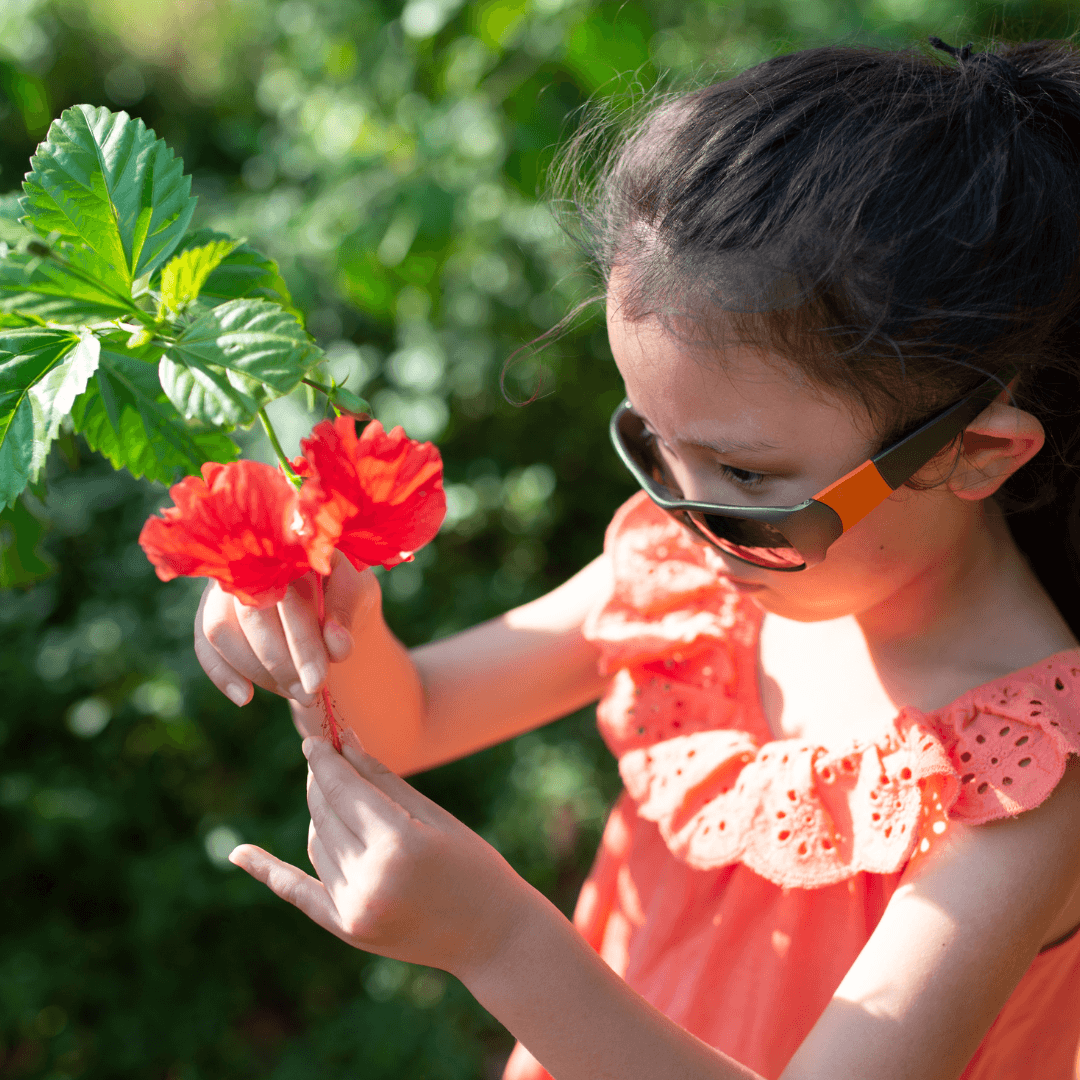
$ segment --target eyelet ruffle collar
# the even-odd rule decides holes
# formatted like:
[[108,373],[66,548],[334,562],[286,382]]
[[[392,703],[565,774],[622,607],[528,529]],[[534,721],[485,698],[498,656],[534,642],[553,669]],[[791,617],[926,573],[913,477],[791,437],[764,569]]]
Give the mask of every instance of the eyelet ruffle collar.
[[761,610],[725,584],[717,557],[639,493],[620,509],[609,528],[605,548],[614,566],[612,593],[585,623],[585,636],[600,645],[602,670],[615,676],[597,711],[600,730],[619,762],[620,775],[642,818],[655,822],[671,852],[694,868],[707,869],[739,862],[781,887],[822,887],[863,873],[899,872],[915,852],[921,830],[941,831],[948,816],[976,825],[1038,806],[1060,781],[1068,754],[1080,752],[1080,649],[1061,653],[1003,679],[978,687],[940,711],[901,710],[884,741],[855,743],[838,750],[796,740],[774,740],[765,726],[757,696],[756,646]]

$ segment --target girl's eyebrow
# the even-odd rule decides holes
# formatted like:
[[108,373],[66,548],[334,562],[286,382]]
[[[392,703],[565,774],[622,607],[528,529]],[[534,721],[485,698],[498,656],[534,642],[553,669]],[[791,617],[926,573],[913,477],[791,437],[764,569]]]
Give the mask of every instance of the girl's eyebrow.
[[[738,440],[730,440],[724,443],[715,442],[705,439],[689,437],[677,440],[689,448],[709,451],[720,455],[735,452],[759,453],[783,449],[767,441],[757,440],[746,441]],[[647,417],[631,402],[631,407],[638,415],[648,428],[653,428]]]
[[733,440],[723,443],[718,443],[707,440],[688,440],[683,444],[690,448],[707,451],[722,455],[734,452],[759,453],[782,449],[774,444],[763,441],[747,441]]

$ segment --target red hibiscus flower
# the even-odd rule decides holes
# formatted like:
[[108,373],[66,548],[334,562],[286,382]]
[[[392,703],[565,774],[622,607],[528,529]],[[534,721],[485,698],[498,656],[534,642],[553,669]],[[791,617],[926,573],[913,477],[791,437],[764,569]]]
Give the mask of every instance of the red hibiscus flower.
[[389,567],[411,558],[411,553],[434,538],[445,515],[446,505],[442,484],[442,462],[438,451],[431,443],[419,443],[408,438],[400,426],[387,433],[378,421],[371,421],[358,438],[353,417],[340,416],[335,420],[321,422],[301,444],[309,469],[300,498],[301,510],[313,525],[309,554],[312,567],[322,575],[330,572],[329,555],[335,546],[360,570],[377,563]]
[[310,570],[308,547],[318,546],[299,513],[298,492],[279,469],[259,462],[241,460],[229,464],[207,463],[202,466],[202,477],[189,476],[169,489],[176,506],[163,509],[161,517],[149,517],[138,540],[162,582],[182,575],[212,577],[247,606],[266,607],[282,600],[288,584]]

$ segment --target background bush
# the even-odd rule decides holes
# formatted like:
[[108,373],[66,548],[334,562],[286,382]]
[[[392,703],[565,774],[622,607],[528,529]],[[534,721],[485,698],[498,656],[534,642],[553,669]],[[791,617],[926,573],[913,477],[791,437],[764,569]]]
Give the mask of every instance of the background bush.
[[[497,376],[504,359],[593,289],[537,196],[552,147],[584,101],[652,85],[659,73],[710,78],[796,46],[839,40],[905,45],[934,33],[959,44],[968,38],[1060,36],[1073,32],[1064,0],[986,4],[949,0],[635,0],[605,4],[570,0],[410,0],[405,5],[356,0],[12,0],[0,4],[0,191],[17,187],[34,146],[63,107],[87,101],[139,114],[184,157],[200,199],[197,222],[243,235],[277,260],[335,376],[371,399],[379,418],[442,446],[451,513],[436,543],[384,578],[389,622],[408,644],[448,634],[548,590],[598,553],[609,514],[633,490],[606,443],[606,420],[622,393],[598,320],[588,322],[510,379],[511,393],[526,393],[541,376],[546,396],[521,410],[502,400]],[[463,1079],[497,1075],[513,1040],[449,977],[351,951],[225,862],[239,838],[305,866],[304,765],[284,702],[263,693],[237,711],[200,675],[189,644],[199,582],[158,583],[134,541],[143,518],[163,500],[164,489],[117,474],[68,435],[52,454],[47,497],[28,496],[0,519],[0,814],[0,1077],[62,1077]],[[418,785],[498,846],[519,871],[569,912],[619,784],[587,712],[417,779]],[[300,397],[270,407],[291,448],[313,421]],[[249,434],[248,453],[266,457],[266,447]]]

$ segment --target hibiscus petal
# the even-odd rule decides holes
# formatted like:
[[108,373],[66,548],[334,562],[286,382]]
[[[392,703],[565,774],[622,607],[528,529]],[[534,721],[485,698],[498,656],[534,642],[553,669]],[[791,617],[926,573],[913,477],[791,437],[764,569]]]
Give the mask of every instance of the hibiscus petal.
[[249,606],[267,607],[281,600],[289,583],[310,570],[305,539],[296,529],[302,523],[296,490],[280,470],[262,463],[243,460],[228,464],[208,463],[202,467],[202,477],[189,476],[169,489],[175,505],[146,520],[138,541],[163,582],[179,576],[206,576],[218,580],[223,588]]
[[371,421],[357,438],[354,418],[342,416],[333,421],[323,421],[301,445],[310,470],[301,495],[301,508],[313,527],[309,551],[312,565],[321,573],[320,564],[330,560],[326,545],[335,546],[359,569],[378,564],[393,566],[434,537],[445,515],[446,504],[442,484],[442,461],[435,446],[409,439],[400,426],[387,433],[378,421]]

